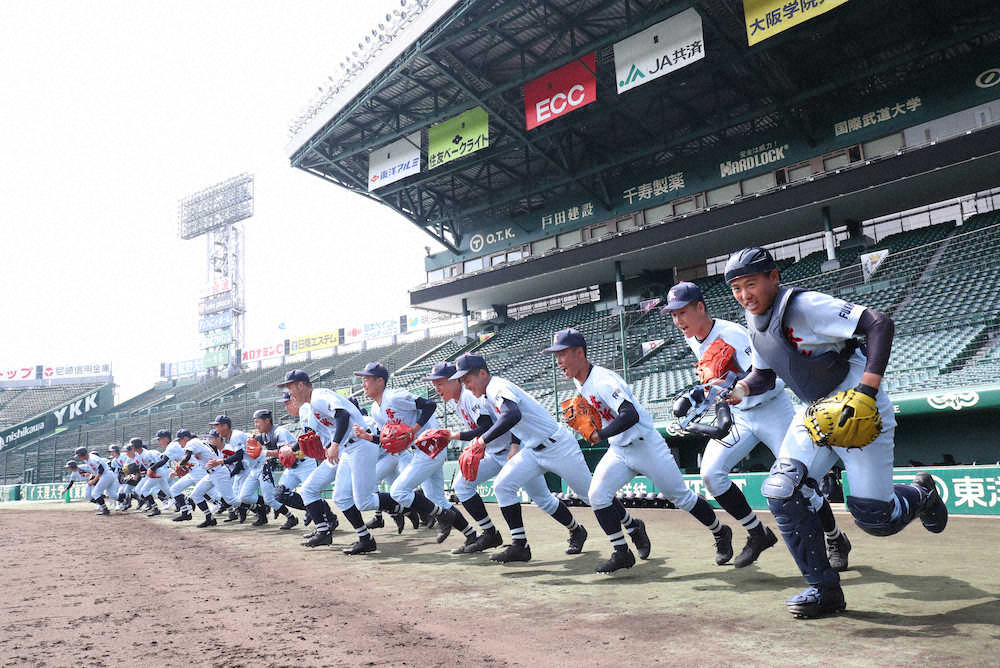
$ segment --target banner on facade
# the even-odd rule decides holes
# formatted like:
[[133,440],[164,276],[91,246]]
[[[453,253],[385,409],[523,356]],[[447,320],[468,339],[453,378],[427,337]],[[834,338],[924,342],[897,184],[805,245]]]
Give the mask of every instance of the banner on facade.
[[420,133],[417,132],[372,152],[369,157],[368,190],[372,191],[391,184],[406,177],[420,172],[420,154],[421,140]]
[[696,9],[690,8],[678,14],[614,44],[617,91],[621,94],[705,58],[704,38],[701,18]]
[[849,0],[744,0],[745,23],[748,40],[748,44],[752,46],[783,31],[805,22],[846,3]]
[[596,74],[596,58],[593,51],[524,85],[524,101],[526,129],[530,130],[596,101],[597,97]]
[[487,112],[482,107],[475,107],[453,118],[428,128],[428,169],[432,169],[480,150],[489,147],[489,121]]

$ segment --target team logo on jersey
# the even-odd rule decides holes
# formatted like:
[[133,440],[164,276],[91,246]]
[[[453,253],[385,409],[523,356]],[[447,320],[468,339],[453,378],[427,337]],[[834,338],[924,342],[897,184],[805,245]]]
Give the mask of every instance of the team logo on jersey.
[[327,427],[333,427],[333,423],[329,419],[321,417],[318,412],[314,412],[314,415],[318,421],[322,424]]
[[595,395],[591,394],[589,398],[590,403],[601,416],[605,422],[609,422],[613,420],[614,416],[608,408],[603,405],[603,404]]

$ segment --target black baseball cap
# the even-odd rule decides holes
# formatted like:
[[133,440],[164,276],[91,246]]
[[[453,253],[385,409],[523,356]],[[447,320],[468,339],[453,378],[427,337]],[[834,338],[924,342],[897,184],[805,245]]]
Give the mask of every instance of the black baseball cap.
[[552,353],[572,347],[586,347],[586,341],[583,335],[574,328],[569,328],[556,332],[553,336],[553,344],[541,352]]
[[455,374],[451,376],[451,379],[459,379],[471,371],[478,369],[487,369],[487,363],[483,356],[472,354],[466,354],[457,358],[455,365],[457,370]]
[[129,446],[143,447],[143,443],[141,438],[136,437],[131,439],[130,438]]
[[181,428],[183,429],[178,430],[176,434],[176,439],[179,440],[183,438],[193,438],[194,436],[190,430]]
[[773,257],[767,249],[760,247],[749,247],[732,254],[727,262],[724,272],[725,282],[730,283],[737,278],[749,275],[761,273],[765,274],[777,269],[777,265]]
[[67,461],[65,466],[68,468],[78,468],[78,463],[74,460],[70,460],[68,461]]
[[268,409],[258,409],[253,415],[254,419],[273,419],[272,412]]
[[87,451],[86,447],[82,446],[78,447],[74,450],[74,455],[78,457],[81,456],[88,455],[88,451]]
[[156,434],[156,438],[160,438],[162,437],[167,438],[171,438],[171,433],[169,430],[165,429],[160,429]]
[[428,376],[424,377],[424,380],[436,380],[451,379],[457,371],[457,367],[453,364],[446,361],[442,361],[435,365]]
[[216,417],[214,421],[209,424],[214,425],[225,424],[232,427],[232,423],[230,418],[223,414],[221,414]]
[[369,362],[362,371],[357,371],[353,372],[355,376],[365,376],[380,377],[388,382],[389,374],[386,368],[381,363],[375,362]]
[[667,294],[667,303],[661,310],[662,312],[677,310],[682,308],[690,303],[698,301],[704,301],[704,297],[702,291],[696,284],[689,282],[681,282],[671,287]]
[[221,437],[217,430],[216,429],[212,429],[207,432],[206,436],[210,438],[215,437]]
[[120,448],[117,444],[113,444],[109,446],[108,450],[112,452],[120,453]]
[[275,386],[281,387],[296,382],[311,383],[311,379],[306,371],[300,369],[296,369],[286,373],[284,381]]

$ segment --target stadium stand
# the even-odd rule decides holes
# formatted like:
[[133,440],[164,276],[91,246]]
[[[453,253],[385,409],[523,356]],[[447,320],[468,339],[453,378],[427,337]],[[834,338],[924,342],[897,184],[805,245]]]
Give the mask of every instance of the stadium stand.
[[42,413],[47,409],[86,393],[99,388],[101,384],[88,384],[86,385],[63,385],[41,388],[10,389],[0,393],[0,427],[12,426]]
[[[373,358],[383,361],[393,374],[389,384],[433,397],[431,386],[421,379],[434,364],[472,350],[487,357],[493,372],[520,383],[552,412],[573,386],[554,370],[552,357],[540,354],[554,331],[571,326],[581,329],[589,341],[593,361],[618,370],[623,369],[619,314],[591,303],[480,324],[469,342],[451,336],[433,337],[246,371],[236,376],[169,385],[162,383],[118,405],[112,413],[36,443],[17,447],[0,459],[0,478],[10,483],[28,469],[39,480],[61,478],[61,464],[79,444],[102,451],[135,435],[149,440],[159,428],[191,427],[201,432],[216,413],[225,412],[237,423],[248,425],[254,409],[269,405],[281,422],[293,423],[281,405],[276,384],[291,368],[304,368],[319,386],[360,395],[360,382],[351,373]],[[810,253],[798,260],[780,260],[784,281],[821,290],[889,312],[896,320],[896,338],[885,381],[891,393],[966,387],[995,382],[1000,373],[1000,264],[984,260],[1000,254],[1000,213],[974,215],[959,226],[949,222],[889,234],[869,248],[837,249],[843,269],[822,273],[823,253]],[[623,312],[629,377],[640,400],[661,420],[666,419],[673,397],[694,382],[693,357],[668,316],[655,308],[645,312],[635,303]],[[89,387],[50,388],[43,401],[35,391],[11,390],[0,392],[0,425],[58,402],[53,390],[71,399]],[[720,275],[697,278],[711,312],[718,317],[741,320],[740,312]],[[889,255],[869,282],[865,284],[858,262],[862,251],[889,250]],[[438,419],[447,426],[456,418],[439,405]],[[644,355],[642,342],[661,340],[664,344]]]

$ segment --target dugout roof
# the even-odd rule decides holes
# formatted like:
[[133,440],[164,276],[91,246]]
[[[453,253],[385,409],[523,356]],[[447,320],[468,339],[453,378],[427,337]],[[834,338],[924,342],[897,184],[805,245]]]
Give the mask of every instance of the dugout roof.
[[[350,90],[294,137],[288,148],[292,165],[393,208],[457,255],[467,253],[470,234],[502,222],[539,213],[551,202],[584,198],[594,204],[597,216],[613,217],[621,186],[633,173],[667,171],[680,159],[696,158],[734,139],[780,128],[808,145],[818,144],[827,128],[831,104],[877,98],[883,92],[923,76],[926,71],[974,53],[999,53],[1000,17],[995,0],[866,2],[855,0],[750,47],[742,4],[731,0],[435,0],[388,60],[365,73],[363,84]],[[425,139],[421,172],[373,192],[368,191],[369,154],[391,142],[441,122],[479,105],[490,118],[489,148],[428,171]],[[624,94],[617,94],[613,44],[694,6],[702,19],[706,58]],[[525,129],[524,86],[544,74],[595,52],[597,102],[530,131]],[[453,312],[458,294],[498,286],[505,280],[498,274],[491,279],[415,291],[413,301]],[[935,189],[935,195],[964,194],[983,173],[983,163],[969,174],[955,172],[949,180],[953,187]],[[896,204],[918,206],[929,196],[928,187],[915,185],[895,194]],[[878,216],[876,202],[859,199],[849,207],[852,217]],[[564,276],[577,287],[588,280],[572,271]],[[499,296],[482,294],[482,305],[505,302]],[[670,254],[658,253],[649,263],[669,261]],[[698,248],[707,255],[712,243]]]

